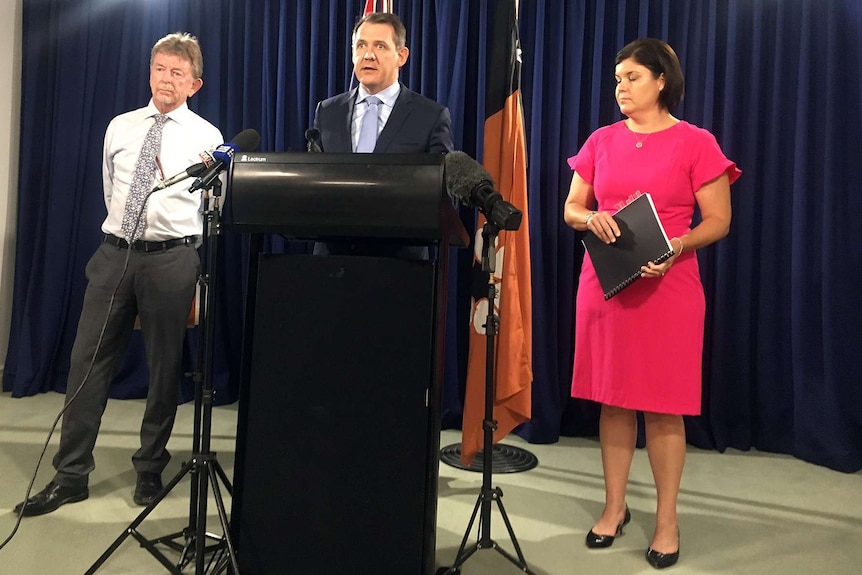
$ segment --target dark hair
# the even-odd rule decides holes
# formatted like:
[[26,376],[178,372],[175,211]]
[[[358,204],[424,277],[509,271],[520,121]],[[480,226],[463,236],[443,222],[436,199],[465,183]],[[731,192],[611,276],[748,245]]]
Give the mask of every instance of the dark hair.
[[389,24],[393,29],[393,37],[396,49],[403,48],[406,44],[406,28],[398,16],[393,13],[383,12],[375,12],[366,15],[357,21],[353,29],[351,37],[351,43],[353,42],[360,26],[365,23],[376,24]]
[[656,80],[664,73],[665,85],[659,96],[659,105],[668,110],[673,110],[684,98],[684,78],[678,58],[673,49],[666,43],[660,40],[651,38],[641,38],[630,43],[617,53],[615,61],[615,66],[630,58],[650,70]]
[[151,53],[151,65],[157,53],[165,53],[181,57],[187,59],[191,64],[193,78],[197,79],[202,77],[203,71],[203,59],[200,47],[196,37],[188,33],[179,32],[168,35],[160,39],[153,47]]

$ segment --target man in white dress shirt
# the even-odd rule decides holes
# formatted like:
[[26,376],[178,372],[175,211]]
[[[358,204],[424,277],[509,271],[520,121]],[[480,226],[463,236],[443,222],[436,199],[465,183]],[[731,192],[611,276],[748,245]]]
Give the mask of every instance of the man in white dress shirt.
[[131,459],[138,476],[133,500],[140,505],[149,505],[162,490],[161,474],[171,457],[166,447],[175,419],[182,366],[183,338],[201,267],[197,249],[202,239],[201,192],[189,194],[190,178],[145,197],[160,181],[201,161],[200,154],[224,143],[220,130],[190,110],[186,100],[202,88],[203,57],[196,37],[178,32],[160,39],[152,49],[150,67],[151,99],[147,106],[115,117],[106,129],[103,157],[103,184],[107,216],[102,225],[103,241],[86,266],[88,283],[71,358],[60,444],[53,461],[56,473],[52,481],[40,492],[15,508],[24,516],[48,514],[64,504],[88,498],[88,476],[95,466],[93,451],[112,380],[123,357],[137,315],[140,319],[150,377],[146,407],[140,432],[141,446]]

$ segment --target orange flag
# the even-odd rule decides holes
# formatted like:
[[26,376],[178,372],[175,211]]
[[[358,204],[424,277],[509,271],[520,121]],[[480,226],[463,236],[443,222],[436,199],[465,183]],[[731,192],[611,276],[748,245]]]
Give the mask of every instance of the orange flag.
[[[495,444],[531,416],[532,356],[532,323],[531,272],[527,193],[525,136],[520,94],[520,51],[515,0],[502,0],[497,4],[493,34],[494,43],[488,68],[490,72],[486,92],[483,163],[503,198],[523,212],[523,218],[519,231],[500,231],[495,247],[489,255],[496,258],[494,277],[497,293],[493,304],[500,319],[498,333],[495,339],[494,416],[498,424],[493,437]],[[487,297],[488,274],[481,269],[482,238],[480,229],[486,220],[480,213],[474,251],[473,273],[482,275],[482,281],[473,285],[485,285],[485,295],[472,301],[467,383],[463,417],[461,459],[467,466],[483,447],[482,423],[484,416],[487,338],[484,327],[489,303]]]

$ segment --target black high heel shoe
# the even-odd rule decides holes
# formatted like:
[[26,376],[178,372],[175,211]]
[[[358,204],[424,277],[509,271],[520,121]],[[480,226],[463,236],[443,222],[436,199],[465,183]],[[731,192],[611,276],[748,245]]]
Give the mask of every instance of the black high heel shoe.
[[[663,553],[655,551],[650,547],[646,550],[645,556],[648,563],[656,569],[662,569],[673,566],[679,560],[679,545],[677,551],[672,553]],[[679,539],[679,532],[678,534],[678,541]]]
[[623,527],[629,523],[631,519],[631,514],[627,506],[626,507],[624,519],[618,526],[614,535],[604,535],[596,534],[591,528],[586,537],[586,546],[591,549],[611,547],[616,537],[623,534]]

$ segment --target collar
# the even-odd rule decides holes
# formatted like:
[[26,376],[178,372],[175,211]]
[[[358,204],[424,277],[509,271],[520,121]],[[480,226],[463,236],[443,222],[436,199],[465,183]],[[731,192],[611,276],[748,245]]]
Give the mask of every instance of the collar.
[[[187,119],[190,112],[186,101],[177,108],[166,114],[168,118],[181,124]],[[148,118],[162,114],[160,112],[151,99],[146,108],[144,108],[145,117]]]
[[[400,82],[396,81],[396,82],[374,95],[380,99],[382,103],[390,107],[393,107],[400,93],[401,87]],[[361,102],[370,95],[361,84],[358,88],[355,102]]]

